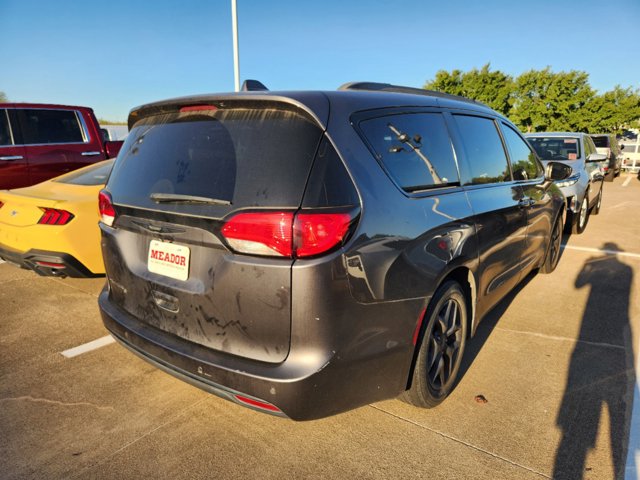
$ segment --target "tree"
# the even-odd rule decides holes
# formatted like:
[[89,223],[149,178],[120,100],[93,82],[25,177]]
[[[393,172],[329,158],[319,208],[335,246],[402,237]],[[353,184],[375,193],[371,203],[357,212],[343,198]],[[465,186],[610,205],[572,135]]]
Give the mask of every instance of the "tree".
[[0,91],[0,102],[8,102],[8,99],[5,93],[6,92]]
[[588,83],[588,74],[584,72],[574,71],[554,73],[548,67],[543,70],[531,70],[520,75],[515,81],[514,103],[510,118],[522,129],[528,132],[537,131],[585,131],[589,125],[590,119],[585,106],[594,99],[595,93]]
[[443,70],[437,72],[434,80],[425,84],[424,88],[466,97],[482,102],[504,115],[508,114],[511,107],[510,103],[513,89],[513,78],[499,71],[490,71],[490,64],[486,63],[480,70],[476,69],[464,73],[459,70],[454,70],[450,73]]
[[591,133],[602,132],[622,133],[623,128],[633,125],[640,117],[640,91],[629,88],[625,89],[618,85],[616,85],[613,90],[605,93],[594,98],[586,107],[591,119],[588,131]]

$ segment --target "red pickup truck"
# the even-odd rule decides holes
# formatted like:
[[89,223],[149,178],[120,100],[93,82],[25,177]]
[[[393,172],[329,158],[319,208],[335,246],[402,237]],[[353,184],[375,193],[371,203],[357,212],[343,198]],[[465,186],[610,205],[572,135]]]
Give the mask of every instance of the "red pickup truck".
[[33,185],[70,171],[117,155],[123,141],[106,141],[92,109],[85,107],[60,105],[17,103],[0,103],[0,189],[11,189]]

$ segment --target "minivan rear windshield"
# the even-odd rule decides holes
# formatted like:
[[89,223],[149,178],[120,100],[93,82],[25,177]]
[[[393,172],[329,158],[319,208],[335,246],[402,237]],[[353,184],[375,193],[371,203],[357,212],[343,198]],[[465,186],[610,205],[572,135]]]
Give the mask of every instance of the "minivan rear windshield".
[[528,137],[527,139],[542,160],[558,160],[571,161],[579,159],[581,157],[579,139],[576,137]]
[[[109,181],[108,187],[116,203],[153,209],[206,214],[213,205],[232,205],[233,209],[244,207],[296,207],[300,204],[313,159],[322,135],[322,129],[309,119],[296,111],[269,107],[265,108],[221,108],[208,110],[166,113],[144,118],[135,124],[124,143]],[[199,197],[217,200],[213,203],[156,201],[168,197]]]

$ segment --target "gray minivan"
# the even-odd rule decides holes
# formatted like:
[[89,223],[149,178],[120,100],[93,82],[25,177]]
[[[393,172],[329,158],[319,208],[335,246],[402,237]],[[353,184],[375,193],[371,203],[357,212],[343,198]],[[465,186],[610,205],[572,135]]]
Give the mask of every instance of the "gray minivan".
[[439,404],[455,385],[467,338],[473,335],[480,319],[531,271],[552,272],[559,259],[565,200],[553,181],[569,176],[571,168],[554,162],[545,169],[513,123],[482,104],[449,95],[382,84],[348,84],[337,91],[287,92],[258,91],[181,98],[140,106],[129,113],[130,132],[100,199],[102,245],[108,281],[98,301],[105,326],[119,342],[152,364],[192,384],[247,407],[298,420],[319,418],[399,395],[412,404],[427,407]]

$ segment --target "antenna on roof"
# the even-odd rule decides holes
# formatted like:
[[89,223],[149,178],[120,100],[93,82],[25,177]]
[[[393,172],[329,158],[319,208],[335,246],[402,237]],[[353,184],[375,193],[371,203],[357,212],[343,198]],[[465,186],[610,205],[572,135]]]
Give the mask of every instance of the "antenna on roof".
[[268,91],[268,89],[264,84],[259,81],[255,80],[248,79],[243,82],[241,89],[241,91]]

